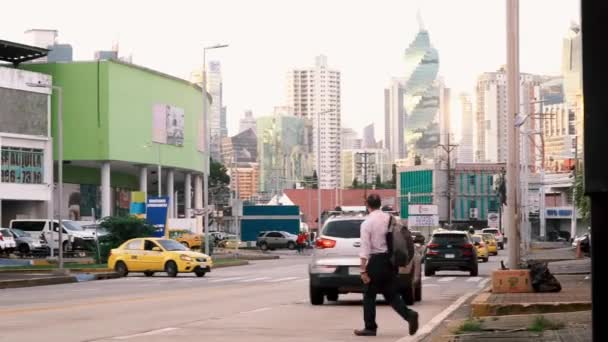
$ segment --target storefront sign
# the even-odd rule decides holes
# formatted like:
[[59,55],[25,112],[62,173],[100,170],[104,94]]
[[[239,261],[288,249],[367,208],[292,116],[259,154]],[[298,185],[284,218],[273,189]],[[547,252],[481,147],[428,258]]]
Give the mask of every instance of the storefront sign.
[[545,217],[548,219],[568,219],[572,218],[572,208],[570,207],[554,207],[550,208],[546,208]]
[[437,205],[427,204],[409,204],[408,209],[409,215],[438,215],[438,207]]
[[165,230],[167,222],[167,217],[169,198],[165,196],[163,197],[148,197],[147,201],[146,220],[147,223],[154,226],[156,230],[154,236],[159,237],[165,237]]
[[493,228],[498,228],[499,226],[499,217],[498,213],[488,213],[487,219],[488,223],[488,227]]
[[39,149],[23,148],[3,146],[1,150],[0,169],[1,178],[2,182],[7,183],[34,184],[43,184],[43,150]]

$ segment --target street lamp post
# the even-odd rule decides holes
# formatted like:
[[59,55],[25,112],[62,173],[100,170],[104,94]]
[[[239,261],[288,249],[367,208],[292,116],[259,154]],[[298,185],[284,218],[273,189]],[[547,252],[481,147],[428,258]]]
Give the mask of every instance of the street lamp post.
[[[61,202],[63,198],[63,122],[63,105],[62,97],[63,91],[62,87],[47,84],[35,83],[27,83],[27,85],[31,87],[52,89],[57,95],[58,106],[57,119],[57,146],[58,154],[57,152],[58,166],[58,195],[59,199],[58,230],[58,238],[59,242],[58,251],[58,273],[65,273],[63,257],[63,222],[61,212]],[[53,197],[51,194],[51,202],[53,201]],[[51,222],[51,227],[53,226],[53,222]]]
[[207,50],[229,47],[227,44],[218,44],[213,46],[203,47],[202,87],[203,109],[203,120],[205,139],[205,150],[207,154],[206,165],[203,176],[203,206],[205,209],[203,218],[204,222],[205,250],[205,254],[209,255],[210,246],[209,245],[209,211],[207,210],[209,205],[209,176],[211,159],[210,156],[210,151],[209,120],[207,106],[206,61],[206,54]]

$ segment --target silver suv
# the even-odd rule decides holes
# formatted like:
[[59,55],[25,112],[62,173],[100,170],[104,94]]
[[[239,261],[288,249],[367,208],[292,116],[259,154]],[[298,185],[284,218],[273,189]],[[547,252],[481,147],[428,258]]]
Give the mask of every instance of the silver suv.
[[[341,216],[328,219],[325,223],[315,244],[315,248],[309,270],[310,285],[309,292],[311,305],[322,305],[325,298],[330,301],[337,301],[340,294],[363,292],[363,284],[360,278],[360,226],[365,217]],[[411,305],[416,301],[420,301],[422,296],[421,275],[421,263],[420,246],[416,244],[416,252],[407,267],[400,268],[398,278],[400,293],[407,305]]]
[[297,235],[292,234],[284,231],[264,231],[259,233],[256,243],[257,247],[264,251],[285,248],[292,250],[296,248]]

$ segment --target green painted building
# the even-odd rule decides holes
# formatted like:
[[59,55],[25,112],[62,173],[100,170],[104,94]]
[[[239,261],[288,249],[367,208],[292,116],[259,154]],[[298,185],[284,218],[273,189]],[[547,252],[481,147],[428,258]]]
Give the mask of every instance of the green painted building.
[[487,226],[487,218],[489,213],[499,213],[500,209],[499,198],[494,185],[494,178],[504,170],[506,164],[476,163],[474,164],[457,164],[454,173],[454,186],[456,195],[454,199],[452,217],[454,222],[464,226],[471,225],[475,227],[483,227]]
[[[134,190],[140,190],[157,196],[159,180],[162,188],[160,194],[170,196],[173,205],[170,215],[178,217],[174,204],[179,203],[184,215],[189,208],[202,208],[202,172],[207,169],[205,154],[201,152],[203,148],[202,95],[200,87],[181,79],[142,67],[114,60],[101,61],[62,63],[24,64],[20,68],[51,75],[55,86],[61,87],[63,91],[64,181],[69,188],[62,202],[61,215],[65,217],[79,216],[107,216],[128,211],[128,192]],[[58,100],[56,90],[52,97],[52,135],[56,140],[58,120]],[[195,206],[192,205],[192,184],[194,180]],[[71,207],[80,206],[78,213],[73,213]],[[55,160],[57,155],[57,143],[54,147]],[[160,176],[157,171],[159,164],[162,168]]]

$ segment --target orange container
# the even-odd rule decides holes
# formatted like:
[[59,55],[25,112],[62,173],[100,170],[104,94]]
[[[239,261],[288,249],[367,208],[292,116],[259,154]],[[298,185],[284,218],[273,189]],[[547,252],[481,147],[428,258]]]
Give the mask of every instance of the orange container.
[[525,293],[534,292],[531,285],[530,270],[497,270],[492,273],[492,293]]

